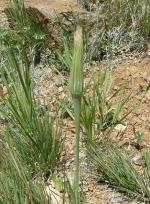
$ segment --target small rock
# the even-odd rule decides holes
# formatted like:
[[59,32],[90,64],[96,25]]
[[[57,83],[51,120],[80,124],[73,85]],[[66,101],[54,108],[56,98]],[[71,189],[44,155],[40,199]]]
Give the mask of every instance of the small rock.
[[135,165],[142,166],[144,165],[144,162],[142,156],[138,154],[139,155],[137,155],[132,158],[132,161]]
[[150,82],[150,77],[143,77],[143,78],[146,82]]
[[46,191],[48,195],[51,199],[51,202],[54,204],[63,204],[63,195],[58,191],[54,188],[52,187],[54,186],[49,185],[47,186],[46,187]]
[[113,88],[114,91],[115,89],[115,91],[119,89],[119,86],[115,85]]
[[94,191],[94,184],[92,183],[91,182],[88,186],[88,191],[92,191],[90,192]]
[[84,187],[83,190],[83,192],[88,192],[88,188],[86,187]]
[[144,115],[142,115],[141,118],[142,121],[147,121],[147,117]]
[[126,128],[127,126],[120,124],[118,124],[115,128],[115,130],[119,132],[123,132]]
[[62,92],[63,91],[63,87],[59,87],[58,90],[58,92]]
[[146,54],[149,56],[150,56],[150,51]]

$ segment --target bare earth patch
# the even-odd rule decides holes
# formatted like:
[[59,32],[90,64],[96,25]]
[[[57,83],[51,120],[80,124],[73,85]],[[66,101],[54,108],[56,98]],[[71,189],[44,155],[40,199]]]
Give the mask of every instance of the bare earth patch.
[[127,108],[127,112],[131,107],[133,107],[137,104],[139,105],[138,106],[131,116],[129,123],[130,128],[130,132],[128,132],[129,137],[133,137],[133,125],[135,129],[135,130],[143,133],[146,143],[150,143],[150,91],[148,91],[142,100],[142,95],[146,87],[150,81],[150,58],[140,59],[134,58],[136,59],[132,58],[124,62],[121,62],[117,63],[113,70],[112,75],[112,76],[114,80],[113,84],[118,88],[121,84],[125,84],[127,85],[129,90],[138,92],[133,99],[129,103]]

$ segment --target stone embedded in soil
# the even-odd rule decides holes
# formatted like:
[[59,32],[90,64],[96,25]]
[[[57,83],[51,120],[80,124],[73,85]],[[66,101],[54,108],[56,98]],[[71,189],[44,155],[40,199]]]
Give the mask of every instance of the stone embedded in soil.
[[128,127],[126,126],[121,124],[117,124],[119,125],[116,125],[115,130],[118,132],[122,132]]
[[144,161],[141,155],[140,154],[136,154],[132,159],[132,162],[136,165],[140,166],[144,166]]

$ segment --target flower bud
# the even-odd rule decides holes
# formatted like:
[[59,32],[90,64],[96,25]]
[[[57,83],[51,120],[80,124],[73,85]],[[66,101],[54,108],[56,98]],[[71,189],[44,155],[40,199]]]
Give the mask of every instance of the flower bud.
[[83,89],[83,39],[82,28],[78,26],[74,34],[74,45],[73,54],[71,70],[70,77],[70,86],[69,84],[70,91],[73,97],[81,97]]

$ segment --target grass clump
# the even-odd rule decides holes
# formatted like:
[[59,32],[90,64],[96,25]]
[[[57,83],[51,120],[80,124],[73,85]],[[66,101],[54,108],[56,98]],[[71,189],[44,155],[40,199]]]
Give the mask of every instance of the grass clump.
[[10,204],[10,203],[23,204],[27,203],[36,204],[41,204],[39,203],[47,204],[51,204],[51,202],[46,192],[44,184],[41,178],[39,178],[36,180],[32,179],[27,167],[20,159],[20,158],[15,150],[7,144],[6,143],[5,152],[1,152],[1,158],[3,166],[2,169],[3,171],[0,172],[0,180],[1,186],[3,186],[0,191],[0,199],[1,203]]
[[55,118],[50,117],[49,112],[41,107],[40,102],[36,98],[34,94],[31,73],[31,65],[28,57],[25,51],[16,56],[16,55],[12,48],[7,48],[4,52],[4,60],[1,67],[2,71],[3,82],[7,89],[7,97],[4,101],[6,106],[8,110],[7,118],[8,124],[6,127],[6,132],[4,137],[6,142],[10,144],[19,151],[23,160],[27,162],[28,165],[32,166],[33,170],[42,169],[46,171],[55,167],[60,153],[60,132],[55,122]]
[[[125,151],[118,147],[115,143],[110,144],[112,143],[105,142],[98,145],[96,142],[92,141],[92,142],[88,143],[88,151],[91,161],[96,165],[98,178],[99,177],[107,181],[116,188],[120,191],[124,192],[141,200],[145,200],[149,201],[150,199],[150,195],[149,176],[146,175],[149,171],[142,172],[142,173],[137,171],[133,166],[130,160],[130,155]],[[150,155],[147,151],[145,154],[145,161],[149,169],[149,161]]]
[[111,132],[116,125],[119,124],[124,124],[124,120],[125,120],[129,113],[125,114],[123,114],[123,110],[126,104],[130,98],[131,94],[125,97],[124,94],[126,89],[122,87],[114,91],[112,91],[110,74],[111,74],[110,66],[109,64],[105,70],[104,70],[100,67],[99,72],[98,70],[96,74],[95,72],[88,83],[87,83],[84,96],[83,97],[82,119],[82,123],[83,123],[86,136],[89,136],[89,138],[101,135],[101,132]]
[[10,46],[8,45],[14,46],[14,48],[18,47],[21,49],[28,49],[26,50],[32,49],[35,53],[39,53],[42,49],[46,47],[46,34],[43,32],[41,27],[37,24],[31,20],[24,5],[24,1],[22,0],[10,0],[9,3],[9,7],[5,9],[5,12],[8,18],[9,24],[10,29],[5,29],[1,28],[3,35],[1,39],[3,43],[4,44]]

